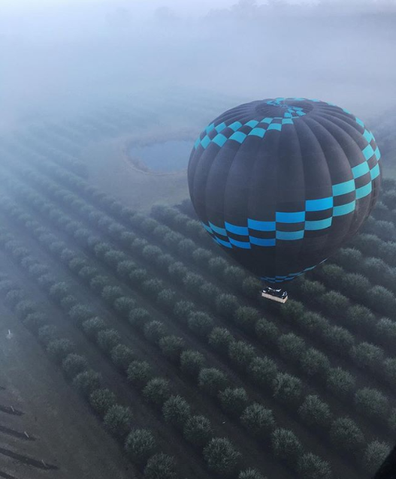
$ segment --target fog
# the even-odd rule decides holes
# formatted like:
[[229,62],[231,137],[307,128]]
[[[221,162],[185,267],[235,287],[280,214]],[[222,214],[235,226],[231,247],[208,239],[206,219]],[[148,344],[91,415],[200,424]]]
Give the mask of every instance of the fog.
[[230,107],[235,102],[277,96],[292,96],[318,98],[336,103],[363,117],[379,115],[396,104],[396,27],[396,2],[390,1],[259,2],[243,0],[236,3],[231,0],[197,1],[164,0],[119,2],[115,1],[68,1],[0,0],[0,123],[3,128],[22,120],[49,115],[68,114],[111,103],[158,101],[170,95],[167,108],[171,108],[172,100],[187,102],[195,98],[196,92],[206,92],[213,97],[229,97]]

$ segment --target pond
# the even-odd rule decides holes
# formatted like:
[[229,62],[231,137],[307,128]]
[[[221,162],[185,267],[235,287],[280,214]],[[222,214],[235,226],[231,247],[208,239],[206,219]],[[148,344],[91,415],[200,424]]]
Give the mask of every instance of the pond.
[[130,150],[130,155],[134,158],[141,160],[151,171],[173,172],[187,169],[190,154],[194,144],[194,141],[190,140],[170,140],[165,142],[155,143],[144,146],[132,146]]

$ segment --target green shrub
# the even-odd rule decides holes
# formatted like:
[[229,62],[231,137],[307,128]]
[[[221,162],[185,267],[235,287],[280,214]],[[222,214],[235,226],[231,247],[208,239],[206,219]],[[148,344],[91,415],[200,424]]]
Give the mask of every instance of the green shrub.
[[141,284],[141,288],[146,294],[154,297],[157,298],[160,292],[164,289],[164,285],[162,281],[157,279],[150,279],[145,281]]
[[326,328],[323,333],[323,337],[326,342],[331,348],[334,351],[338,354],[347,355],[349,351],[355,343],[355,340],[351,333],[348,332],[345,328],[338,326],[333,326],[333,325]]
[[132,415],[129,408],[118,405],[114,405],[109,408],[103,420],[105,428],[107,429],[109,433],[120,440],[124,440],[128,434],[131,428],[132,424]]
[[258,297],[260,292],[262,288],[261,282],[257,279],[253,277],[248,277],[242,281],[242,290],[245,295],[246,296],[252,299],[254,299]]
[[266,479],[257,471],[253,469],[246,469],[248,470],[241,471],[238,476],[238,479]]
[[131,325],[135,328],[139,330],[144,330],[145,326],[149,323],[150,319],[150,316],[147,310],[143,308],[135,308],[130,311],[128,316],[128,320]]
[[365,451],[363,459],[363,464],[364,470],[368,472],[370,475],[374,475],[379,469],[389,454],[391,449],[389,445],[385,443],[375,440],[368,444]]
[[144,334],[147,340],[155,344],[159,344],[160,339],[166,335],[166,330],[164,324],[159,321],[155,320],[148,323],[144,326]]
[[127,377],[129,382],[134,385],[139,389],[143,389],[146,385],[153,377],[153,372],[151,366],[145,361],[139,361],[135,360],[130,363],[127,370]]
[[314,395],[307,395],[303,403],[300,407],[298,411],[300,416],[304,423],[310,426],[314,426],[320,430],[327,430],[330,426],[332,419],[332,414],[329,407],[327,403],[323,402],[318,396]]
[[144,470],[144,476],[150,479],[175,479],[177,478],[175,462],[172,456],[161,453],[160,454],[156,454],[149,459],[146,466]]
[[100,388],[101,376],[97,373],[92,370],[87,370],[79,373],[75,376],[73,380],[73,384],[85,397],[89,397],[91,393],[95,390]]
[[190,416],[190,407],[186,400],[180,396],[172,396],[166,400],[163,406],[162,410],[165,421],[178,429],[182,429],[186,423]]
[[127,370],[130,364],[135,358],[135,354],[130,348],[125,345],[121,344],[117,344],[111,351],[111,359],[114,365],[118,368],[123,371]]
[[124,317],[128,318],[131,311],[135,308],[136,304],[135,300],[129,297],[123,296],[116,298],[113,304],[114,309]]
[[321,296],[319,300],[321,308],[328,314],[333,317],[342,317],[344,313],[347,309],[349,305],[349,300],[342,294],[335,291],[329,291]]
[[219,353],[224,355],[228,354],[229,345],[233,340],[233,336],[226,328],[214,327],[208,337],[209,345]]
[[292,431],[284,429],[277,429],[272,432],[271,437],[271,443],[273,452],[276,458],[288,464],[293,468],[297,462],[303,451],[302,445],[298,439]]
[[300,360],[302,355],[306,349],[306,346],[304,340],[298,336],[292,333],[290,333],[281,335],[278,339],[278,347],[283,358],[287,359],[286,360],[295,362]]
[[317,456],[311,453],[307,453],[302,455],[297,462],[297,471],[299,479],[329,479],[333,478],[331,468],[328,462],[324,461]]
[[71,353],[74,347],[73,343],[67,339],[56,339],[49,342],[46,347],[48,353],[54,360],[58,364],[62,362],[66,357],[69,353]]
[[374,310],[386,315],[392,316],[396,308],[396,300],[394,295],[387,289],[382,286],[374,286],[370,291],[370,293],[367,297],[367,301],[369,306]]
[[231,318],[239,306],[238,299],[234,295],[228,294],[220,294],[216,300],[215,304],[217,312],[227,318]]
[[357,411],[367,417],[376,421],[381,420],[385,422],[389,414],[389,402],[387,398],[379,391],[375,389],[364,388],[359,390],[355,394],[354,402]]
[[176,317],[179,321],[186,324],[191,313],[194,309],[194,304],[188,301],[178,301],[175,305],[174,310],[173,310]]
[[358,331],[362,331],[363,330],[368,332],[372,332],[374,328],[375,322],[375,317],[371,311],[367,308],[361,305],[354,305],[349,307],[347,311],[346,318],[351,325]]
[[71,379],[81,372],[88,369],[88,365],[87,361],[83,356],[73,353],[67,355],[65,359],[62,362],[62,368],[66,376]]
[[208,468],[210,471],[223,477],[231,477],[234,473],[238,465],[240,454],[228,440],[224,438],[212,438],[205,447],[203,451],[204,458]]
[[95,316],[94,312],[92,310],[85,306],[80,304],[77,304],[70,309],[68,313],[71,319],[76,325],[80,325],[85,321]]
[[213,328],[213,320],[210,316],[205,313],[201,312],[194,312],[189,315],[188,322],[189,329],[199,336],[202,337],[206,337],[210,332]]
[[289,300],[284,304],[280,310],[280,314],[287,320],[291,323],[295,323],[301,316],[303,316],[305,309],[302,303],[299,302],[294,300]]
[[246,370],[253,359],[255,358],[256,354],[254,347],[249,344],[242,341],[233,341],[229,343],[229,348],[228,355],[230,360],[233,365],[240,370]]
[[86,335],[91,338],[95,340],[96,340],[97,336],[99,332],[106,329],[106,325],[105,321],[101,318],[97,317],[95,317],[84,321],[82,324],[82,328]]
[[90,288],[94,291],[99,293],[103,293],[102,292],[106,286],[108,286],[110,280],[109,277],[102,275],[95,275],[90,281]]
[[178,337],[173,335],[167,336],[162,337],[159,341],[159,346],[164,356],[169,360],[173,362],[177,362],[180,358],[180,356],[185,346],[183,338]]
[[249,433],[258,439],[265,440],[269,438],[271,433],[275,428],[275,422],[272,410],[268,409],[261,405],[257,403],[253,403],[244,410],[241,416],[241,422],[245,428],[249,431]]
[[113,348],[119,344],[121,340],[121,337],[117,330],[111,329],[105,329],[107,330],[102,330],[98,332],[97,337],[97,343],[102,351],[109,353]]
[[317,313],[307,311],[296,320],[301,329],[311,335],[319,335],[328,328],[328,321],[324,317]]
[[39,329],[43,326],[45,325],[47,319],[46,316],[40,313],[31,313],[27,315],[23,321],[23,324],[31,331],[35,334],[37,334]]
[[51,325],[45,325],[41,327],[40,327],[38,331],[38,336],[39,340],[42,344],[46,346],[52,341],[56,339],[57,334],[57,330],[55,326]]
[[90,395],[89,401],[91,405],[94,410],[99,416],[103,418],[107,413],[111,407],[113,407],[116,403],[116,397],[114,393],[108,389],[95,389]]
[[316,304],[319,302],[319,298],[327,291],[324,285],[317,281],[313,281],[306,279],[304,280],[300,280],[299,285],[299,289],[300,293],[304,299],[305,302],[309,304]]
[[215,275],[221,278],[223,274],[228,265],[226,261],[220,257],[216,257],[209,260],[209,270]]
[[372,344],[365,342],[363,342],[353,347],[350,352],[352,358],[355,364],[359,367],[363,369],[368,369],[375,373],[379,370],[381,363],[383,360],[384,354],[382,349]]
[[6,295],[4,301],[5,304],[9,307],[13,309],[20,301],[22,301],[24,296],[21,290],[17,289],[19,290],[13,289],[15,290],[10,290]]
[[314,348],[310,348],[302,354],[300,362],[301,367],[304,373],[311,377],[325,378],[327,375],[330,368],[330,363],[328,358],[326,355]]
[[200,352],[196,351],[187,350],[182,352],[180,358],[180,366],[183,373],[188,377],[196,378],[201,370],[204,366],[206,362],[205,358]]
[[364,301],[366,295],[372,286],[366,277],[360,274],[354,273],[347,273],[342,278],[341,283],[343,290],[348,292],[348,296],[352,299],[356,301]]
[[62,298],[68,295],[69,295],[69,289],[68,285],[64,282],[60,282],[55,284],[50,288],[49,293],[50,297],[54,300],[59,303]]
[[346,371],[341,368],[332,368],[329,372],[327,379],[326,387],[336,396],[340,396],[342,398],[346,398],[350,397],[356,388],[356,383],[354,377],[350,373]]
[[239,416],[246,407],[248,402],[248,397],[245,389],[241,388],[227,388],[223,391],[220,391],[219,395],[219,399],[223,410],[228,414],[235,416]]
[[277,367],[274,361],[266,357],[261,358],[256,356],[250,363],[248,367],[248,374],[251,380],[257,385],[261,387],[267,388],[271,388],[275,379],[277,375],[278,371]]
[[235,289],[237,289],[241,287],[243,281],[246,277],[245,271],[241,268],[237,266],[229,266],[224,270],[223,277],[225,282],[230,286]]
[[302,393],[302,384],[301,380],[293,376],[286,373],[278,373],[274,381],[273,386],[273,395],[276,400],[291,407],[295,407],[299,403]]
[[149,458],[153,455],[157,447],[156,442],[152,434],[149,430],[145,429],[133,429],[128,435],[125,444],[125,448],[128,458],[135,464],[139,466],[144,466],[147,462]]
[[253,307],[242,306],[235,310],[233,317],[234,322],[239,326],[246,331],[254,331],[256,324],[260,317],[259,311]]
[[163,310],[168,311],[172,311],[175,305],[176,301],[176,294],[173,290],[169,289],[164,289],[158,294],[157,298],[157,302],[158,304]]
[[185,424],[183,432],[185,439],[192,444],[198,447],[202,447],[207,444],[209,440],[212,436],[212,430],[210,422],[206,417],[198,415],[199,416],[192,416],[188,418]]
[[375,331],[378,339],[392,347],[396,342],[396,322],[388,318],[382,318],[377,322]]
[[143,390],[143,395],[146,400],[155,406],[159,408],[163,406],[164,402],[169,399],[170,395],[169,381],[162,378],[153,378],[147,383]]
[[255,332],[261,343],[267,345],[271,345],[275,344],[280,334],[278,327],[273,323],[262,318],[256,322],[255,327]]
[[363,258],[361,252],[353,248],[342,248],[337,251],[336,255],[333,256],[333,261],[340,265],[348,270],[352,269],[357,265],[362,264]]
[[387,358],[383,363],[383,367],[381,371],[382,375],[387,382],[393,387],[396,385],[396,358]]
[[347,453],[357,454],[361,454],[365,441],[363,434],[359,427],[350,418],[346,417],[344,418],[339,418],[333,421],[330,430],[330,439],[335,447]]
[[184,286],[187,292],[188,292],[196,296],[198,296],[198,291],[199,289],[205,282],[204,278],[198,274],[187,272],[182,280]]

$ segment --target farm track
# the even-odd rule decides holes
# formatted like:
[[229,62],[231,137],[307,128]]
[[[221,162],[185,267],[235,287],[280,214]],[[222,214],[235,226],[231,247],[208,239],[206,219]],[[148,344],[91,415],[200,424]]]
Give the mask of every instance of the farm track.
[[228,323],[227,326],[229,326]]

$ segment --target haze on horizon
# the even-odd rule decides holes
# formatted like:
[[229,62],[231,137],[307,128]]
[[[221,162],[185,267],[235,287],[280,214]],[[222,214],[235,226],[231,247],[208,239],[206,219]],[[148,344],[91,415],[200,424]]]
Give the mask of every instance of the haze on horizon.
[[48,1],[0,0],[0,60],[2,66],[0,100],[2,107],[1,124],[40,112],[77,111],[87,105],[105,104],[113,98],[138,92],[142,99],[165,94],[167,88],[179,89],[185,94],[199,90],[225,95],[246,101],[275,96],[294,96],[323,99],[340,105],[364,117],[378,115],[396,105],[396,61],[394,50],[396,43],[396,3],[392,1],[289,1],[219,0],[187,3],[180,0],[127,1],[73,0]]

